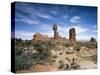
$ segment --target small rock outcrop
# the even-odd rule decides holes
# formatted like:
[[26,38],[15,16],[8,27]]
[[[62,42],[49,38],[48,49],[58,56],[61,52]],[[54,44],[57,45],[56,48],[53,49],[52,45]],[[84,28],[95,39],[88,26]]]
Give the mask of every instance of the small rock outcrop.
[[95,38],[91,37],[90,41],[91,43],[95,43],[96,42]]

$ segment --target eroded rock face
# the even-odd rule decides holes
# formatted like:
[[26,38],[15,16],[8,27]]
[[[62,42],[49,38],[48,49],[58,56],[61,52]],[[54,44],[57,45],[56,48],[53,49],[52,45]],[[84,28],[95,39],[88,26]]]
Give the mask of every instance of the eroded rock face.
[[90,42],[95,43],[96,42],[95,38],[91,37]]
[[61,35],[60,37],[58,31],[54,37],[54,39],[61,39]]
[[54,39],[61,39],[61,35],[60,37],[59,34],[57,31],[57,25],[55,24],[53,25],[54,35]]
[[75,41],[76,43],[76,33],[75,28],[71,28],[69,31],[69,40],[74,43]]
[[44,41],[48,39],[48,35],[44,35],[38,32],[34,34],[33,39],[36,40],[40,40]]

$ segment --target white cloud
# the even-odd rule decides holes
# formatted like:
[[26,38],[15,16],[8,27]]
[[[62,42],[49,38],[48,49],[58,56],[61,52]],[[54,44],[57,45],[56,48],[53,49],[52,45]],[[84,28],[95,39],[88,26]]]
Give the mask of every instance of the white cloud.
[[29,11],[26,11],[30,14],[32,14],[29,16],[33,17],[31,16],[37,16],[41,18],[47,19],[51,19],[52,17],[52,16],[46,13],[45,14],[43,10],[38,10],[38,11],[33,9],[29,9]]
[[53,10],[54,11],[50,11],[51,13],[56,15],[57,13],[57,12]]
[[51,19],[52,17],[51,16],[47,14],[41,13],[37,12],[39,13],[35,13],[35,17],[36,16],[46,19]]
[[79,16],[73,16],[70,20],[70,22],[75,23],[79,22],[80,18]]
[[15,17],[15,22],[21,22],[31,25],[38,24],[41,23],[37,20],[27,18],[23,18],[17,19]]

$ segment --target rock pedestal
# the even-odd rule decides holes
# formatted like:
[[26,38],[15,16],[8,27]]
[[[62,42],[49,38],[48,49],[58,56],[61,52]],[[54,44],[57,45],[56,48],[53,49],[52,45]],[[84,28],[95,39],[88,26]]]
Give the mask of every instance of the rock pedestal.
[[73,43],[77,42],[76,41],[76,33],[75,28],[71,28],[69,31],[69,40]]
[[53,25],[54,35],[54,39],[57,39],[55,40],[60,39],[61,39],[61,35],[60,37],[59,34],[57,31],[57,25],[55,24]]

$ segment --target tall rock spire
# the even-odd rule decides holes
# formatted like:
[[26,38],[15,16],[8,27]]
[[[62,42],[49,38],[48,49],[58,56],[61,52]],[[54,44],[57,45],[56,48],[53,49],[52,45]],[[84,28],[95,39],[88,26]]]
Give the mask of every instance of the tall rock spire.
[[77,42],[76,41],[76,32],[75,28],[71,28],[69,31],[69,40],[73,43]]
[[53,25],[54,35],[54,39],[56,39],[57,35],[57,25],[55,24]]
[[60,39],[62,37],[58,35],[60,34],[57,32],[57,25],[55,23],[53,26],[54,35],[54,39]]

